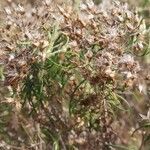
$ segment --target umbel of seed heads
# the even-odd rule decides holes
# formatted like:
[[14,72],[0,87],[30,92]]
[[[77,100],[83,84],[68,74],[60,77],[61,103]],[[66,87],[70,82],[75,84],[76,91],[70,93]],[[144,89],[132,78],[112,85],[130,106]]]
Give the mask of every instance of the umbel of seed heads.
[[[17,80],[18,81],[25,77],[26,72],[30,67],[32,62],[43,59],[47,59],[48,56],[46,50],[50,43],[46,33],[44,32],[43,27],[48,29],[56,20],[59,25],[59,30],[69,38],[69,46],[74,53],[80,53],[82,50],[89,64],[88,68],[85,62],[76,59],[71,62],[78,66],[81,73],[88,80],[93,84],[99,84],[109,82],[115,82],[117,86],[119,82],[123,85],[131,87],[137,83],[138,74],[140,70],[140,64],[135,60],[135,56],[143,50],[146,31],[144,20],[138,16],[138,13],[130,11],[127,4],[122,4],[117,1],[113,3],[109,1],[103,1],[99,6],[95,6],[92,1],[87,1],[87,3],[81,2],[79,6],[79,13],[69,5],[53,7],[43,0],[43,5],[28,9],[23,6],[14,4],[10,7],[5,7],[6,15],[6,28],[2,30],[2,39],[1,47],[6,51],[7,55],[9,50],[10,57],[13,56],[7,64],[6,74],[9,78],[10,83]],[[23,41],[30,41],[30,46],[26,47],[21,46],[20,38]],[[34,53],[33,51],[38,48],[40,52]],[[27,51],[25,55],[20,55],[20,53],[24,53],[24,51]],[[14,61],[18,59],[20,61]]]

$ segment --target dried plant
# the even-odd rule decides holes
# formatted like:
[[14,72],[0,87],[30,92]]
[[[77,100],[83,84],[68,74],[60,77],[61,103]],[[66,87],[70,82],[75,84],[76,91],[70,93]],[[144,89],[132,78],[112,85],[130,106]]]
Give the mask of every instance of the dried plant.
[[[94,5],[93,1],[81,2],[75,7],[73,5],[52,5],[51,1],[45,0],[42,4],[35,7],[13,3],[9,6],[5,7],[6,16],[4,25],[1,29],[1,39],[0,46],[2,51],[0,61],[4,69],[3,81],[5,86],[8,86],[11,96],[7,101],[14,104],[10,107],[12,116],[11,121],[11,129],[13,129],[8,137],[13,139],[15,135],[19,136],[16,145],[25,149],[33,148],[42,150],[47,149],[86,149],[91,150],[99,149],[106,150],[119,147],[118,145],[128,145],[119,135],[116,123],[120,121],[119,116],[123,112],[130,111],[130,102],[124,98],[124,92],[131,90],[139,89],[139,92],[143,92],[141,80],[145,79],[140,77],[142,70],[138,56],[142,56],[148,53],[149,46],[146,41],[148,33],[144,20],[138,16],[136,11],[130,11],[128,5],[117,2],[104,1],[98,6]],[[6,141],[2,144],[5,146]],[[13,141],[8,144],[12,145]]]

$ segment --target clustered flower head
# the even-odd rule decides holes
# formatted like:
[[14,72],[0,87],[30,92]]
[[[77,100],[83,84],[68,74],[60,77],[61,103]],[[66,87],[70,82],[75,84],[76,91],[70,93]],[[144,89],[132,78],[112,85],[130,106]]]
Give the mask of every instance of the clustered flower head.
[[[138,55],[144,47],[144,38],[146,31],[144,20],[138,16],[137,12],[131,12],[129,9],[127,4],[122,4],[118,1],[113,2],[107,1],[103,1],[99,6],[95,6],[92,1],[81,2],[79,5],[79,10],[73,9],[72,5],[68,5],[53,7],[47,1],[43,1],[43,5],[33,8],[28,6],[26,8],[19,4],[12,3],[11,7],[5,7],[6,17],[6,26],[1,30],[2,35],[1,48],[11,56],[13,55],[13,58],[8,58],[7,67],[9,66],[11,73],[8,73],[8,76],[15,75],[19,77],[22,72],[20,69],[22,69],[24,65],[28,68],[30,67],[30,61],[32,64],[33,59],[40,59],[40,52],[36,54],[32,50],[36,48],[40,51],[44,51],[46,56],[42,53],[43,57],[47,57],[47,53],[43,50],[48,47],[49,43],[43,28],[50,28],[54,21],[58,23],[61,31],[69,37],[69,45],[73,52],[80,53],[82,50],[87,60],[88,66],[82,63],[86,62],[78,62],[83,76],[88,74],[87,79],[93,82],[96,79],[96,83],[107,82],[109,79],[114,81],[121,80],[125,83],[130,79],[135,80],[140,70],[139,63],[135,59],[135,55]],[[24,44],[29,48],[21,46]],[[25,43],[21,41],[28,41]],[[18,58],[22,60],[17,61]],[[24,52],[26,54],[20,54]],[[16,66],[12,66],[13,63]]]
[[84,64],[81,64],[81,71],[84,76],[93,83],[94,82],[97,84],[106,83],[110,81],[121,82],[125,83],[123,85],[132,87],[138,78],[138,74],[140,70],[140,66],[138,61],[136,61],[136,56],[140,54],[144,49],[144,41],[146,33],[146,29],[144,20],[137,15],[139,13],[130,11],[127,4],[121,4],[120,2],[116,1],[112,3],[109,1],[103,1],[103,3],[96,7],[90,0],[86,3],[80,3],[80,13],[75,15],[74,11],[68,8],[67,6],[66,10],[71,10],[66,12],[65,9],[60,8],[60,12],[64,17],[61,23],[62,28],[65,33],[69,36],[70,40],[70,47],[74,43],[76,43],[76,48],[84,51],[86,59],[88,59],[89,66],[84,67]]

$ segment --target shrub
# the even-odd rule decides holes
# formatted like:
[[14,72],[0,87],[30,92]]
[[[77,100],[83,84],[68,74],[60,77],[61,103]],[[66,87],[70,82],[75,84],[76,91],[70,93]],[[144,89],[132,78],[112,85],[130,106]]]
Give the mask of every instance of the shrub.
[[[5,77],[4,84],[9,87],[13,105],[10,112],[15,123],[11,128],[14,130],[11,138],[14,139],[14,135],[21,135],[21,140],[16,139],[15,146],[21,146],[20,142],[25,143],[24,148],[53,149],[111,149],[113,146],[117,148],[117,144],[128,144],[119,138],[119,131],[117,131],[119,126],[115,123],[121,121],[119,117],[123,114],[127,114],[130,110],[130,102],[123,97],[125,91],[133,90],[138,87],[141,93],[139,76],[142,69],[139,61],[136,57],[147,54],[148,45],[145,43],[147,34],[145,23],[143,19],[139,17],[137,12],[130,11],[127,4],[123,4],[116,2],[103,1],[99,6],[95,6],[91,0],[86,3],[81,2],[76,8],[71,5],[56,6],[49,3],[49,1],[43,1],[42,5],[36,7],[30,8],[12,3],[11,7],[6,7],[6,20],[5,24],[1,30],[1,48],[3,51],[3,58],[1,61],[4,66],[4,75]],[[8,144],[12,145],[13,141],[9,140]]]

